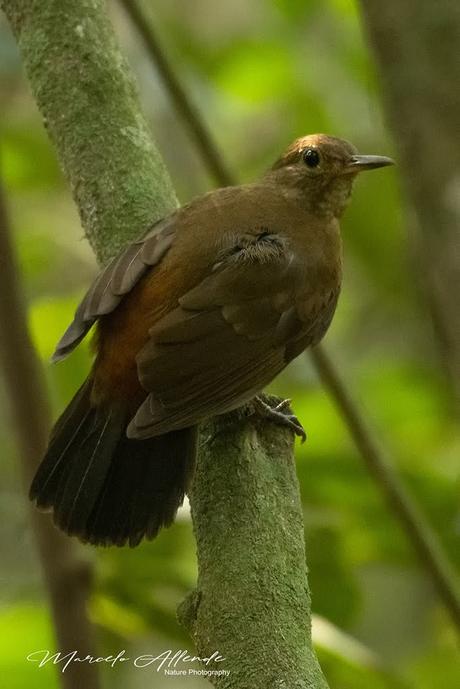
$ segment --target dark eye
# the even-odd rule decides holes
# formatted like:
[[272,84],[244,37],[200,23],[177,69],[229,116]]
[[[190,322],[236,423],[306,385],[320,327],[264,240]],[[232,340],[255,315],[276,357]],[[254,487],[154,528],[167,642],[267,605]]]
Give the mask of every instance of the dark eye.
[[320,158],[319,154],[317,150],[313,148],[309,148],[304,150],[302,155],[305,163],[308,167],[313,168],[317,167],[320,162]]

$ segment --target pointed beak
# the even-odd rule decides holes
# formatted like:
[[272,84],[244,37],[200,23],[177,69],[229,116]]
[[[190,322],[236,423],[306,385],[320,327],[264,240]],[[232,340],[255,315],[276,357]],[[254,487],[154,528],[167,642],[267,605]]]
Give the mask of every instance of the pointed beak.
[[391,158],[385,156],[371,155],[361,155],[357,154],[352,156],[350,161],[346,168],[346,172],[360,172],[365,170],[369,170],[396,164]]

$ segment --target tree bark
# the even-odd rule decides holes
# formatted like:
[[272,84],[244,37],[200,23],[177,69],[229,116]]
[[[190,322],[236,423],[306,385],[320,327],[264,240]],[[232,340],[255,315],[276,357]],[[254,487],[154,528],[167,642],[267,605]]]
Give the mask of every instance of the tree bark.
[[397,0],[361,0],[363,16],[382,81],[385,105],[398,148],[403,176],[411,211],[408,217],[411,228],[419,283],[428,301],[441,348],[443,361],[448,371],[453,389],[460,403],[460,310],[457,303],[460,290],[460,148],[458,144],[458,124],[460,120],[460,61],[457,56],[460,37],[460,4],[451,0],[401,2]]
[[44,2],[29,0],[2,0],[1,4],[15,33],[32,90],[50,137],[56,147],[61,165],[68,180],[88,239],[100,262],[104,263],[130,240],[146,230],[150,224],[168,213],[177,203],[174,191],[160,156],[152,141],[146,122],[140,110],[133,78],[125,60],[120,52],[102,0],[48,0]]
[[[187,616],[200,652],[207,649],[219,650],[231,672],[228,678],[210,678],[221,687],[267,686],[268,668],[272,687],[326,688],[311,646],[310,629],[311,614],[304,555],[302,516],[291,446],[282,430],[266,425],[256,434],[249,420],[234,425],[234,416],[213,421],[205,437],[190,498],[197,541],[199,576],[200,604],[193,607],[197,614]],[[102,0],[49,0],[45,3],[28,0],[3,0],[3,6],[16,34],[33,91],[71,186],[87,236],[102,263],[127,241],[145,232],[150,225],[175,207],[176,199],[169,178],[149,135],[136,98],[132,77],[119,51]],[[272,650],[276,658],[269,664],[267,648]],[[287,657],[276,651],[278,644]],[[220,586],[229,586],[230,595]]]
[[228,689],[295,689],[328,689],[311,644],[310,604],[305,553],[302,509],[294,462],[292,433],[261,421],[250,415],[250,407],[212,422],[204,429],[196,478],[190,496],[199,556],[199,576],[196,590],[184,601],[178,612],[180,620],[192,635],[200,657],[210,657],[216,650],[226,661],[211,664],[207,669],[228,670],[230,675],[211,678],[214,685]]

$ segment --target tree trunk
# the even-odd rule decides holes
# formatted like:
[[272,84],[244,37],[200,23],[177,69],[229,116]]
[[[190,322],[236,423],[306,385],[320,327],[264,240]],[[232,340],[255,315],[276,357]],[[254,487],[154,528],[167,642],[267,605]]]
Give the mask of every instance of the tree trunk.
[[328,689],[311,646],[310,604],[304,544],[302,510],[293,457],[292,433],[248,416],[248,410],[235,412],[211,423],[203,430],[199,464],[190,497],[199,557],[199,574],[197,588],[184,602],[178,611],[180,620],[193,636],[200,657],[208,657],[217,651],[226,661],[210,664],[206,669],[229,670],[231,675],[211,678],[215,685],[227,689]]

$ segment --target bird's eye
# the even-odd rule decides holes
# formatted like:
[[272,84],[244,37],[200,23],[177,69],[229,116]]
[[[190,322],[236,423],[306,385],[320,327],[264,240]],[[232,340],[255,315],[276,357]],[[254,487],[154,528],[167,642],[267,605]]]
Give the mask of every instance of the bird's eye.
[[309,148],[304,150],[302,154],[304,162],[308,167],[313,168],[317,167],[320,162],[320,156],[318,152],[315,148]]

